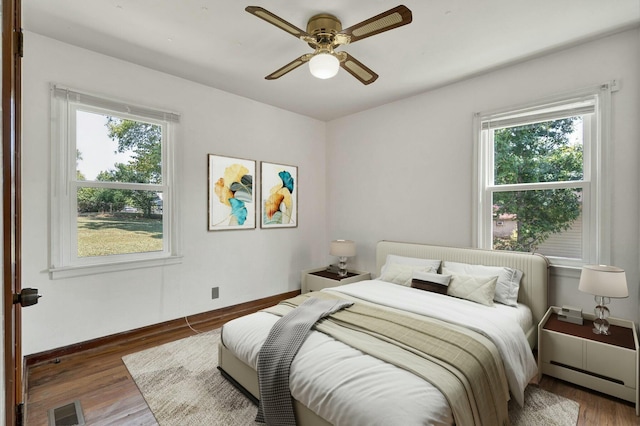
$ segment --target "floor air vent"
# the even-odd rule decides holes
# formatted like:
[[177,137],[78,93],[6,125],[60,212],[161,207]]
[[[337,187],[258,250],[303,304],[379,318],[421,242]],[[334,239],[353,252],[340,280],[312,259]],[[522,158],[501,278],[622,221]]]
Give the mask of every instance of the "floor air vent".
[[80,426],[85,425],[85,423],[80,402],[77,400],[65,405],[50,409],[48,412],[49,426]]

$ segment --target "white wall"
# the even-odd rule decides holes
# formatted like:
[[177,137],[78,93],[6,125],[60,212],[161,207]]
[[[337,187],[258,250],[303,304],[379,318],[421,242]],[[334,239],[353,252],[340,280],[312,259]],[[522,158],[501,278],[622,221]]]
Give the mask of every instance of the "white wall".
[[[32,33],[25,35],[25,57],[23,63],[23,259],[23,286],[39,288],[43,296],[38,305],[23,312],[23,352],[29,354],[143,326],[282,293],[300,288],[300,271],[326,263],[325,174],[325,123],[168,75],[81,49]],[[176,111],[182,115],[178,133],[178,149],[182,157],[182,177],[179,189],[182,205],[184,260],[182,264],[50,281],[48,274],[48,203],[50,158],[49,117],[49,86],[51,82],[140,104]],[[207,232],[207,153],[295,165],[299,167],[298,228],[235,231]],[[211,289],[219,286],[220,299],[211,300]]]
[[[620,90],[612,95],[612,168],[610,176],[613,185],[612,200],[612,264],[626,269],[630,298],[612,301],[610,307],[614,315],[638,321],[639,281],[639,214],[638,182],[640,91],[640,32],[635,29],[488,73],[484,75],[377,108],[329,122],[327,129],[327,189],[329,237],[354,239],[358,245],[358,255],[353,264],[357,269],[375,271],[374,248],[378,239],[400,240],[469,247],[472,242],[472,186],[473,148],[472,118],[474,113],[512,106],[615,79],[620,81]],[[577,291],[578,272],[571,271],[551,280],[549,303],[581,306],[590,313],[594,305],[592,297]]]

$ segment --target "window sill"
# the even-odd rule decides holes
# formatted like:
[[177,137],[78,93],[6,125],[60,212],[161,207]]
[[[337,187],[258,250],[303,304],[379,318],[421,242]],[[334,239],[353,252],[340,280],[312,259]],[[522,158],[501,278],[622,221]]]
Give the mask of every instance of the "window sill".
[[167,257],[141,260],[85,265],[50,268],[48,272],[52,280],[78,277],[83,276],[106,273],[143,268],[164,266],[182,263],[182,256],[169,256]]
[[581,266],[566,265],[556,264],[551,264],[550,266],[552,275],[579,279],[581,274]]

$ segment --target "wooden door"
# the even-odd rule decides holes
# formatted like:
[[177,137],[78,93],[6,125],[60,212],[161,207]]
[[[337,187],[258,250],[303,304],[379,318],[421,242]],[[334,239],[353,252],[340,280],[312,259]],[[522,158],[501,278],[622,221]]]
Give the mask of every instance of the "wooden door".
[[20,306],[13,303],[13,295],[20,292],[21,257],[20,171],[20,152],[21,94],[21,66],[22,44],[21,19],[21,0],[2,0],[2,164],[2,204],[3,216],[2,235],[3,239],[2,256],[4,327],[5,418],[5,425],[22,424],[22,415],[15,409],[22,406],[23,398]]

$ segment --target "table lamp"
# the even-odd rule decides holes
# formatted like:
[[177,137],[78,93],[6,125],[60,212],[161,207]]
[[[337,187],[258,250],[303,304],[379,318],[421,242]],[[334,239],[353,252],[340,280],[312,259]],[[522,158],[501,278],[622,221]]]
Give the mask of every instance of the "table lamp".
[[609,309],[605,306],[610,302],[610,297],[619,298],[623,298],[628,297],[628,291],[625,271],[619,267],[604,265],[584,265],[582,269],[579,284],[579,290],[594,295],[597,305],[594,310],[595,316],[593,333],[597,334],[610,335],[608,318],[610,313]]
[[338,257],[339,261],[339,270],[338,274],[341,278],[347,276],[347,271],[346,266],[347,258],[355,256],[356,252],[356,247],[354,241],[348,240],[342,240],[338,239],[331,242],[330,247],[330,255]]

